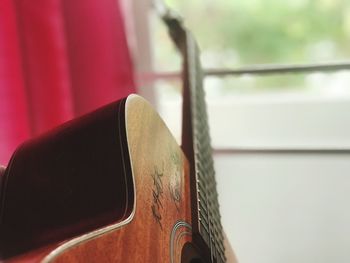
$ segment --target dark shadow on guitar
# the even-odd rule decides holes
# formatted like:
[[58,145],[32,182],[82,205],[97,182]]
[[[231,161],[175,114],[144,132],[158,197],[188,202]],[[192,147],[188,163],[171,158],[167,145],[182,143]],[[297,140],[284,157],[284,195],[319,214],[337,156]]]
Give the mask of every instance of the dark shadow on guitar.
[[182,250],[181,263],[206,263],[208,262],[204,260],[198,252],[198,250],[190,243],[186,243]]
[[66,123],[21,145],[13,155],[5,174],[1,176],[0,201],[0,260],[16,256],[31,250],[75,237],[109,225],[120,222],[131,214],[134,202],[134,190],[125,129],[125,99],[105,106],[95,111]]

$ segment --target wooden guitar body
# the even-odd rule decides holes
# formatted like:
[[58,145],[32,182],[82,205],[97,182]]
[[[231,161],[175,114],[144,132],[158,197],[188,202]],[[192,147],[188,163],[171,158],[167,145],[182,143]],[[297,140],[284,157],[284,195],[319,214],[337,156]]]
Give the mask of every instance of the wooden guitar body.
[[86,236],[71,240],[72,248],[61,247],[56,249],[47,257],[45,262],[97,262],[122,262],[181,262],[181,252],[185,242],[191,242],[191,221],[190,214],[188,166],[187,162],[179,147],[163,122],[144,100],[139,97],[133,96],[126,101],[126,129],[135,193],[135,200],[132,211],[128,218],[111,227],[115,229],[101,235],[97,235],[95,239],[84,241],[84,239],[92,237],[96,233],[91,233]]
[[[69,123],[21,147],[14,155],[6,171],[1,195],[0,248],[2,262],[160,262],[190,262],[193,257],[183,253],[183,248],[192,242],[189,166],[184,154],[159,116],[145,100],[138,96],[132,95],[126,99],[107,106],[93,113]],[[75,150],[75,154],[82,155],[84,167],[75,167],[67,158],[68,152]],[[26,175],[35,182],[31,183],[18,174],[28,168]],[[61,137],[73,144],[72,149],[62,144]],[[100,134],[101,144],[89,140],[97,140],[95,132]],[[81,146],[79,140],[90,142],[90,146]],[[28,160],[29,153],[36,155]],[[52,140],[60,142],[47,145]],[[114,152],[113,147],[119,147],[118,151]],[[51,193],[58,188],[61,192]],[[60,150],[67,154],[62,157]],[[103,202],[111,198],[107,205]],[[52,219],[54,223],[44,222]],[[108,168],[99,168],[100,164]],[[95,130],[95,125],[101,126]],[[32,196],[34,200],[28,200]]]

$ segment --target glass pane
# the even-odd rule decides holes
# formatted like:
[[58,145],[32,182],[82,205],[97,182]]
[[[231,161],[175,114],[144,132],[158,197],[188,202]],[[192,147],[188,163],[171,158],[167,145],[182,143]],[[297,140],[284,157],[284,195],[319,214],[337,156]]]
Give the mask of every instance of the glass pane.
[[[239,0],[167,0],[167,4],[178,12],[184,19],[186,25],[194,34],[201,48],[202,54],[202,62],[205,69],[224,69],[237,68],[257,64],[283,64],[322,63],[342,61],[350,59],[350,49],[348,45],[350,38],[350,1],[334,0]],[[210,91],[207,96],[247,94],[274,93],[294,91],[300,93],[348,96],[350,92],[349,85],[349,75],[345,72],[340,72],[333,74],[287,74],[258,77],[247,75],[239,77],[231,76],[224,78],[206,78],[206,86]],[[165,27],[156,16],[152,21],[154,68],[156,72],[175,72],[180,70],[181,62],[168,36]]]
[[348,45],[350,38],[350,1],[334,0],[253,0],[194,0],[190,1],[184,0],[169,0],[168,3],[182,14],[189,28],[194,32],[203,51],[203,61],[206,67],[233,67],[239,65],[245,65],[261,63],[297,63],[342,60],[350,57],[350,49]]

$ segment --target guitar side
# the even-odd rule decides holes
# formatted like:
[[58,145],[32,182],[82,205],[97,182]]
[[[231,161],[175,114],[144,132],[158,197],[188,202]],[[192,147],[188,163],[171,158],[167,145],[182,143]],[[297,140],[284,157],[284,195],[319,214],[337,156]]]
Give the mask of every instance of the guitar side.
[[191,242],[191,217],[189,197],[189,174],[188,163],[174,139],[163,122],[146,101],[137,96],[132,96],[127,99],[126,106],[126,130],[135,191],[135,200],[132,213],[128,219],[118,224],[115,229],[102,234],[92,233],[74,239],[58,247],[45,257],[44,262],[116,262],[181,262],[181,254],[182,248],[186,242]]
[[126,175],[130,177],[126,182],[132,182],[127,185],[127,192],[133,193],[133,198],[129,198],[132,202],[125,200],[127,209],[130,213],[122,220],[65,240],[8,259],[3,262],[39,262],[46,263],[53,262],[57,263],[64,262],[157,262],[161,263],[168,262],[174,263],[185,262],[190,262],[192,258],[197,257],[191,245],[190,253],[183,253],[183,248],[192,242],[189,165],[182,151],[166,126],[159,116],[145,100],[136,95],[130,95],[125,102],[125,130],[128,159],[131,172]]

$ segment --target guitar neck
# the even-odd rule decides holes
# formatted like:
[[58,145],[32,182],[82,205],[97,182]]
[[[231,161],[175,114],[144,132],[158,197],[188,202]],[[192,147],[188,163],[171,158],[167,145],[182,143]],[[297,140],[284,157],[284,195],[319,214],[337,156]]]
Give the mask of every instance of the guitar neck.
[[183,93],[183,114],[182,147],[191,165],[191,194],[193,226],[194,236],[199,245],[206,246],[209,252],[209,256],[212,262],[226,262],[223,241],[223,236],[219,209],[218,198],[212,154],[211,144],[203,85],[203,75],[200,61],[198,45],[190,32],[184,28],[179,20],[171,16],[164,19],[168,25],[170,33],[176,44],[183,56],[183,78],[184,82]]

